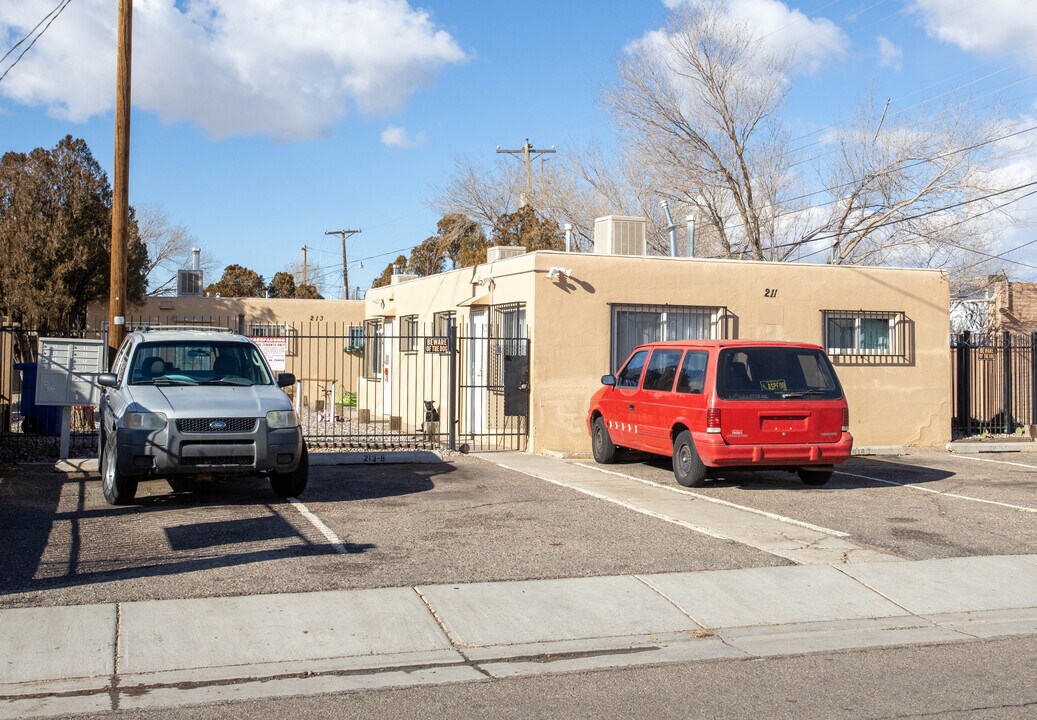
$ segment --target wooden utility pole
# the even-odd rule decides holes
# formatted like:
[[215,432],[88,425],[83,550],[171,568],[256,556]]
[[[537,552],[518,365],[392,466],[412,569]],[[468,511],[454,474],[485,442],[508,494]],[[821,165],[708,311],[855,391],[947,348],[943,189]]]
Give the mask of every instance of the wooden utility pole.
[[110,275],[109,333],[109,347],[117,351],[125,336],[126,328],[125,324],[127,279],[128,213],[128,192],[130,137],[132,33],[132,0],[119,0],[115,135],[115,148]]
[[307,246],[303,245],[301,248],[302,252],[302,284],[307,284]]
[[523,155],[526,172],[527,188],[526,202],[532,205],[532,179],[531,166],[532,160],[541,157],[545,154],[551,154],[557,152],[554,146],[548,149],[537,149],[533,148],[528,138],[527,138],[522,148],[516,150],[502,149],[498,146],[496,152],[499,154],[509,154],[513,156]]
[[347,255],[346,240],[348,236],[361,233],[361,229],[352,230],[326,231],[324,235],[339,235],[341,238],[343,281],[344,295],[345,299],[349,300],[349,289]]

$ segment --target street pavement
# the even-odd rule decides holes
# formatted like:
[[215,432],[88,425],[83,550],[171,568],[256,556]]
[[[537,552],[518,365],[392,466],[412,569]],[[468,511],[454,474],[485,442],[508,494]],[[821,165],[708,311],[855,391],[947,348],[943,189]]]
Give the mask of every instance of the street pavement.
[[[517,453],[499,453],[437,469],[413,466],[362,468],[319,475],[305,503],[264,505],[259,488],[230,486],[230,495],[183,497],[145,485],[140,509],[102,510],[91,480],[31,488],[7,482],[5,518],[30,518],[30,555],[5,565],[23,588],[0,612],[0,718],[120,711],[155,712],[222,702],[245,702],[374,689],[484,686],[499,680],[747,660],[763,661],[861,650],[974,646],[1037,638],[1037,556],[1034,552],[1032,482],[1037,466],[983,465],[983,482],[970,487],[941,456],[924,466],[901,459],[887,475],[880,464],[849,463],[825,490],[742,482],[689,490],[666,484],[652,463],[603,467]],[[940,534],[920,533],[905,547],[883,541],[900,535],[867,535],[867,518],[846,517],[841,506],[887,507],[894,520],[945,523],[998,526],[960,540],[963,545],[1005,547],[1009,553],[950,557]],[[363,555],[339,536],[358,527],[384,550],[379,578],[399,577],[397,585],[363,586],[374,577],[340,575]],[[225,564],[217,552],[244,544],[253,562]],[[245,567],[286,568],[279,582],[245,575]],[[213,580],[231,571],[240,582],[237,595]],[[105,537],[113,538],[118,564],[106,567]],[[617,562],[607,553],[584,554],[603,544],[622,550]],[[444,531],[427,518],[466,519]],[[51,502],[70,529],[45,519]],[[155,577],[141,571],[157,562],[173,563]],[[242,535],[241,513],[253,516]],[[84,576],[84,558],[98,568]],[[519,558],[531,546],[545,549]]]

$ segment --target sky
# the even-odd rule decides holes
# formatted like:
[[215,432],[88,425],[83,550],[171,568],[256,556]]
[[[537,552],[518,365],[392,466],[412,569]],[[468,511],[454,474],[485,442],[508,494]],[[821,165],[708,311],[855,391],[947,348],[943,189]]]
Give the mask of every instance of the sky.
[[[223,266],[234,263],[253,268],[268,280],[307,252],[311,275],[324,280],[328,298],[341,296],[341,241],[325,231],[362,228],[348,240],[350,286],[366,288],[391,260],[436,232],[436,192],[449,181],[458,158],[491,163],[497,147],[520,148],[525,140],[562,153],[594,141],[609,149],[617,143],[611,116],[599,105],[603,88],[616,79],[616,62],[627,49],[659,32],[671,7],[690,0],[532,0],[522,3],[453,0],[135,0],[130,203],[160,206]],[[895,113],[937,102],[955,85],[981,110],[999,103],[1007,117],[1020,123],[1037,113],[1037,15],[1025,0],[727,0],[727,13],[752,24],[770,46],[795,50],[799,68],[783,116],[799,146],[823,141],[825,131],[850,116],[858,97],[872,95]],[[67,134],[85,139],[110,177],[113,164],[116,0],[7,0],[0,4],[0,55],[58,7],[64,8],[17,65],[11,65],[25,44],[0,63],[0,102],[0,153],[53,146]],[[1037,243],[1006,255],[1012,280],[1037,280]],[[1033,228],[1006,228],[999,252],[1037,238]],[[1037,167],[1026,145],[1009,161],[1021,175]]]

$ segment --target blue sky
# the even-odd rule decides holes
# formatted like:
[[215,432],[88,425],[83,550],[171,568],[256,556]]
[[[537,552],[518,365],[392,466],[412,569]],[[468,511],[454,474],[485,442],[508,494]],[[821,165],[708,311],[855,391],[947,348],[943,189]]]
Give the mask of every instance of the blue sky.
[[[611,81],[624,46],[661,27],[669,8],[657,0],[531,0],[522,4],[452,0],[307,0],[238,0],[136,0],[131,204],[159,204],[223,265],[238,262],[267,277],[301,259],[301,245],[312,247],[309,260],[338,292],[339,241],[323,231],[361,227],[364,232],[349,239],[351,267],[351,285],[366,287],[396,254],[434,233],[438,213],[428,207],[437,187],[448,182],[457,156],[493,163],[496,146],[519,148],[527,136],[537,146],[556,145],[560,152],[594,138],[606,146],[614,142],[609,115],[598,107],[601,86]],[[816,68],[795,78],[784,116],[795,136],[810,134],[848,116],[860,94],[892,99],[893,112],[967,82],[978,107],[1000,100],[1014,119],[1033,114],[1035,57],[1015,53],[1037,37],[1037,22],[1021,0],[730,0],[731,9],[759,23],[772,42],[796,42],[817,52]],[[84,138],[107,171],[113,165],[114,1],[75,0],[0,85],[0,152],[53,146],[65,133]],[[56,5],[56,0],[22,0],[0,7],[0,44],[4,51]],[[277,17],[269,23],[240,21],[249,34],[226,29],[249,11]],[[381,138],[388,127],[400,128],[405,147],[386,145]],[[224,13],[226,24],[209,28],[205,20]],[[1016,279],[1033,279],[1035,270],[1019,266]],[[215,48],[204,45],[222,32],[230,38]]]

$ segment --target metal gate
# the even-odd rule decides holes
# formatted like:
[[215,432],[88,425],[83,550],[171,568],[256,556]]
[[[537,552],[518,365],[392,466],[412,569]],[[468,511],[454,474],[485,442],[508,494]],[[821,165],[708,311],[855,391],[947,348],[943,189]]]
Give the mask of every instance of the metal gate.
[[[287,390],[300,418],[306,440],[311,447],[365,450],[445,448],[463,451],[525,450],[528,438],[530,341],[525,337],[525,326],[501,324],[496,318],[458,330],[451,317],[419,334],[417,322],[387,318],[358,325],[331,322],[291,323],[246,322],[244,316],[212,319],[198,325],[228,326],[253,336],[268,354],[275,371],[294,373],[298,382]],[[18,362],[31,353],[32,339],[52,333],[4,329],[0,338],[0,459],[57,458],[59,434],[50,419],[51,408],[37,408],[22,388],[28,371]],[[77,408],[73,415],[72,452],[83,458],[96,455],[96,422],[92,408]],[[89,337],[102,336],[102,331],[80,331]],[[128,317],[130,329],[138,324]]]
[[317,332],[296,333],[288,330],[285,370],[296,375],[296,386],[288,389],[311,447],[362,449],[449,448],[464,451],[525,450],[528,436],[530,340],[521,337],[497,338],[490,328],[473,328],[462,334],[452,324],[441,334],[418,334],[394,322],[368,323],[364,327],[322,328]]
[[985,334],[965,332],[951,337],[952,390],[954,414],[951,429],[958,435],[972,435],[984,432],[1012,434],[1019,428],[1037,423],[1037,332],[1028,336],[1005,333]]

